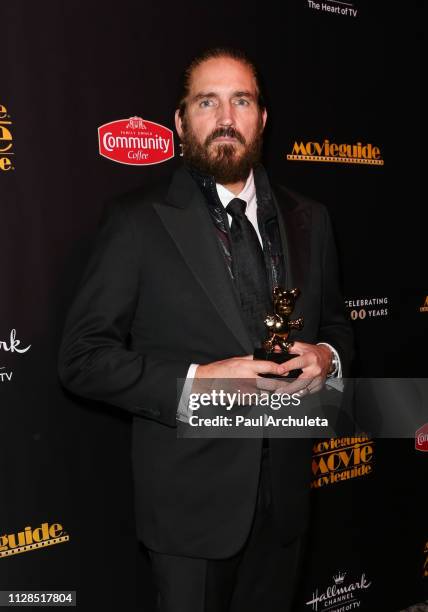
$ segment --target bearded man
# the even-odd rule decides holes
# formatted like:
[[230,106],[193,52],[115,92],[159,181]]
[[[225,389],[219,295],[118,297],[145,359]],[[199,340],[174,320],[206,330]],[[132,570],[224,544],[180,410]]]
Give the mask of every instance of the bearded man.
[[[260,381],[262,373],[283,376],[295,368],[303,371],[295,383],[303,394],[317,392],[328,376],[341,376],[348,369],[351,352],[351,333],[338,283],[337,262],[330,221],[325,207],[282,186],[272,184],[260,160],[267,113],[255,65],[241,50],[215,47],[198,56],[184,72],[182,93],[175,115],[175,125],[182,144],[183,162],[167,184],[120,199],[106,212],[88,265],[67,319],[58,362],[61,381],[71,392],[121,407],[133,415],[133,461],[138,538],[147,550],[159,594],[157,607],[163,612],[292,611],[292,598],[300,567],[310,508],[311,443],[306,439],[201,438],[177,436],[177,425],[188,426],[187,381],[235,379]],[[293,359],[284,364],[252,358],[264,334],[264,318],[272,309],[272,291],[275,285],[302,290],[294,314],[305,318],[303,330],[294,333]]]

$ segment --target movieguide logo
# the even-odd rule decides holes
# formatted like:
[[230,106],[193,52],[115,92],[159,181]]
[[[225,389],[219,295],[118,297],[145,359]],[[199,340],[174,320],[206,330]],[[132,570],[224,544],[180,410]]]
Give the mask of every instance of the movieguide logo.
[[302,142],[295,141],[291,151],[292,152],[287,154],[287,159],[291,161],[307,161],[358,164],[383,165],[384,161],[381,156],[380,148],[369,143],[365,144],[358,142],[354,144],[340,143],[340,144],[332,142],[325,138],[323,142],[310,141],[306,142]]
[[371,473],[373,468],[374,448],[374,440],[366,435],[361,435],[354,437],[347,437],[333,438],[319,441],[314,445],[313,450],[312,466],[313,480],[311,484],[311,488],[319,488],[360,477],[364,477]]
[[424,301],[423,305],[420,306],[419,310],[422,314],[422,312],[427,313],[428,311],[428,296],[426,296]]
[[118,163],[129,165],[151,165],[164,162],[174,157],[174,149],[173,132],[165,126],[135,116],[128,119],[123,119],[110,122],[98,127],[99,149],[100,155]]
[[0,171],[5,171],[14,170],[13,162],[11,156],[15,155],[12,150],[13,146],[13,138],[11,128],[12,122],[6,107],[2,104],[0,104]]
[[0,535],[0,558],[9,556],[41,548],[69,541],[69,536],[60,523],[53,523],[50,525],[46,522],[33,529],[31,526],[26,526],[22,532]]

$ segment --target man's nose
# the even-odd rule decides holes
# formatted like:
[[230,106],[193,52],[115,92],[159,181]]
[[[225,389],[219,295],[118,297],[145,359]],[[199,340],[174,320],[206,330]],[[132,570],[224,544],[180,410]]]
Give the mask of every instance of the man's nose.
[[217,124],[220,126],[228,126],[233,125],[234,121],[234,110],[232,105],[228,101],[227,103],[223,103],[219,105],[218,109]]

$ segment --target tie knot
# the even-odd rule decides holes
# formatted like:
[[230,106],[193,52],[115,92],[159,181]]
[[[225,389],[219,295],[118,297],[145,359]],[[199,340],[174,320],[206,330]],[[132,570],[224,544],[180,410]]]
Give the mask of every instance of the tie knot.
[[233,198],[226,207],[226,211],[232,216],[232,219],[238,218],[242,218],[245,214],[246,207],[247,203],[243,200],[239,198]]

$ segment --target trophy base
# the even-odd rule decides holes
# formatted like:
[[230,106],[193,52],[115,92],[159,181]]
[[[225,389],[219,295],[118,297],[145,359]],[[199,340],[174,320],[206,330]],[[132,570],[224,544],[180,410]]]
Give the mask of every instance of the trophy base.
[[[280,364],[290,360],[298,355],[290,354],[282,352],[268,352],[262,348],[256,348],[254,352],[254,359],[271,361]],[[268,378],[279,379],[283,379],[297,378],[303,371],[299,368],[290,371],[286,377],[274,375],[275,374],[259,374],[260,376]]]

